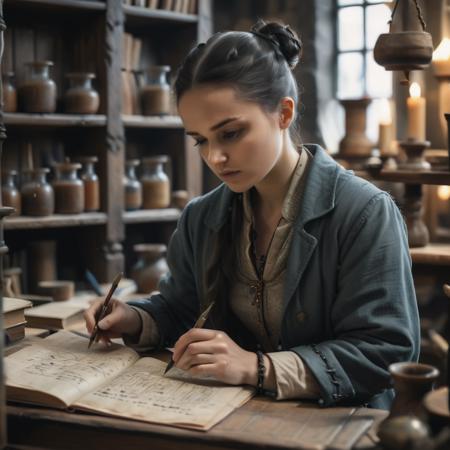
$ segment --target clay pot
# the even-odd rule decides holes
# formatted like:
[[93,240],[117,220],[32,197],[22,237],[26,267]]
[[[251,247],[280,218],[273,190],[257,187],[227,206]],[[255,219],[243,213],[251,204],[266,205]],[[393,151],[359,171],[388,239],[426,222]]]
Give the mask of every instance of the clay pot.
[[92,73],[70,73],[65,76],[69,79],[70,86],[64,96],[65,113],[78,114],[96,114],[98,110],[100,101],[98,92],[92,87],[92,80],[96,76]]
[[131,270],[131,277],[137,284],[138,288],[138,292],[147,294],[157,289],[160,278],[169,270],[164,256],[166,252],[166,246],[163,244],[136,244],[133,248],[138,255],[138,260]]
[[46,175],[50,170],[47,168],[38,168],[24,171],[24,173],[28,174],[29,178],[22,186],[21,190],[22,204],[22,211],[24,215],[37,216],[46,216],[54,213],[54,192],[52,186],[46,181]]
[[82,181],[77,176],[77,170],[81,168],[81,164],[77,163],[66,162],[55,164],[56,177],[52,184],[55,194],[55,212],[63,214],[78,214],[84,211],[84,186]]
[[15,87],[12,82],[14,76],[14,72],[7,72],[2,75],[3,87],[3,112],[17,112],[17,92]]
[[2,195],[2,201],[4,206],[14,207],[15,211],[13,215],[20,215],[21,211],[21,195],[14,181],[14,177],[17,175],[17,171],[13,170],[3,172]]
[[380,34],[376,42],[374,49],[374,58],[377,63],[385,67],[386,70],[398,70],[407,71],[424,69],[429,65],[432,59],[433,49],[432,37],[429,33],[421,31],[402,31],[404,32],[386,33]]
[[19,98],[21,107],[24,112],[35,113],[52,113],[56,111],[57,93],[56,83],[49,77],[49,69],[54,63],[50,61],[37,61],[26,63],[30,71],[30,75],[19,88]]

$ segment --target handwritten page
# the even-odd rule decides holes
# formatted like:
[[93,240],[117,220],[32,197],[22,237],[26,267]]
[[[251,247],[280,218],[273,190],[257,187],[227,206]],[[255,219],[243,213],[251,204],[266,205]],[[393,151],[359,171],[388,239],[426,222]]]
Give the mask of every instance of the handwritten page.
[[126,347],[114,344],[110,347],[98,344],[87,350],[88,340],[82,337],[66,332],[59,332],[47,338],[37,340],[30,345],[5,358],[7,390],[16,387],[47,394],[60,399],[67,407],[85,393],[101,385],[107,381],[115,377],[139,358],[136,352]]
[[185,426],[206,430],[210,428],[238,407],[250,399],[253,394],[253,389],[226,385],[210,380],[194,380],[187,374],[175,368],[167,376],[163,376],[166,364],[153,358],[142,358],[112,381],[81,398],[74,406],[78,409],[96,411],[115,416],[131,418],[137,420],[179,426]]

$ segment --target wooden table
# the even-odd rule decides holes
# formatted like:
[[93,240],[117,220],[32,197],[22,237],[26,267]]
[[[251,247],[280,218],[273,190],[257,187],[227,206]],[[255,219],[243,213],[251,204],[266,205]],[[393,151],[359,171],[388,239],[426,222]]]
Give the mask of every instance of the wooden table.
[[[12,448],[31,447],[35,448],[84,450],[117,449],[134,450],[132,449],[173,450],[233,449],[260,450],[305,449],[318,450],[322,448],[305,442],[305,437],[320,433],[327,434],[332,427],[333,415],[340,408],[320,408],[302,405],[293,401],[275,401],[263,398],[254,398],[207,432],[197,431],[113,418],[69,412],[63,412],[42,408],[11,405],[7,406],[8,422],[8,441]],[[364,408],[359,410],[351,420],[365,420],[373,418],[374,422],[369,431],[357,442],[355,449],[377,450],[375,432],[376,426],[388,413],[384,411]],[[305,413],[312,408],[316,409],[322,426],[315,427],[311,423],[305,423]],[[332,438],[333,448],[339,448],[339,439]]]

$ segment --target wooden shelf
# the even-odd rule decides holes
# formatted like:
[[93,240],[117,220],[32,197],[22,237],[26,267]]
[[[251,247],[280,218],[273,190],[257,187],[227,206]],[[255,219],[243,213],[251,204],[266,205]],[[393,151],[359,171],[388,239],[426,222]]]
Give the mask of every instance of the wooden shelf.
[[19,7],[28,8],[32,7],[36,8],[57,11],[55,10],[64,11],[62,10],[69,11],[105,11],[106,7],[105,2],[92,0],[7,0],[4,5],[5,9],[11,7]]
[[48,228],[57,228],[78,226],[101,225],[107,223],[107,215],[104,213],[96,212],[94,213],[86,213],[69,215],[63,214],[55,214],[50,216],[40,217],[21,216],[4,218],[4,226],[5,230],[24,230]]
[[130,115],[122,115],[122,120],[125,127],[134,128],[183,128],[183,125],[180,116],[152,116]]
[[124,5],[123,8],[125,16],[126,25],[140,25],[153,22],[181,24],[198,23],[198,15],[186,14],[177,12],[158,9],[152,9],[141,7],[126,5]]
[[6,126],[46,127],[101,127],[106,125],[106,115],[82,115],[60,114],[38,114],[16,113],[4,113],[4,122]]
[[181,214],[181,210],[174,208],[168,208],[166,209],[141,210],[125,212],[123,215],[123,219],[125,224],[147,223],[152,222],[170,222],[177,221]]
[[397,170],[383,170],[379,173],[367,172],[373,180],[377,180],[395,182],[401,182],[407,184],[417,184],[440,185],[450,185],[450,171],[427,171]]
[[422,264],[445,265],[450,265],[450,244],[432,243],[424,247],[414,248],[410,248],[410,252],[413,264]]

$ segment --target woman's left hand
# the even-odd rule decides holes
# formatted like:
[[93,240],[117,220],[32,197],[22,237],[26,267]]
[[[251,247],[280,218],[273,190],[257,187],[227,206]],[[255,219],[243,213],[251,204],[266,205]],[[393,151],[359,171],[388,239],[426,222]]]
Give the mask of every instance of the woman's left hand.
[[257,357],[255,353],[246,351],[237,345],[225,332],[214,330],[197,328],[193,328],[180,337],[174,346],[173,358],[176,367],[187,371],[193,375],[200,376],[211,376],[218,380],[228,384],[236,385],[245,384],[256,386],[257,382]]

